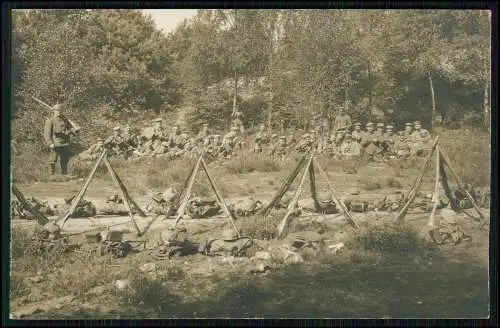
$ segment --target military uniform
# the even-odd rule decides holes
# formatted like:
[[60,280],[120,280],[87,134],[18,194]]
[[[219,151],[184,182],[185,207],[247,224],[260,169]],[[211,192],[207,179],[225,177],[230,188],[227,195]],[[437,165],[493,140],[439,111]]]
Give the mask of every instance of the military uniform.
[[408,142],[410,140],[413,130],[413,124],[407,122],[405,125],[405,129],[406,130],[402,131],[403,135]]
[[[58,159],[60,160],[61,174],[66,175],[70,156],[70,138],[78,132],[72,125],[68,119],[62,115],[59,114],[51,116],[45,123],[44,130],[44,138],[47,145],[53,149],[49,160],[50,172],[51,176],[55,174],[55,165]],[[59,111],[61,107],[59,104],[53,107],[57,111]]]
[[383,143],[384,150],[389,154],[387,155],[393,155],[395,154],[394,150],[394,146],[396,139],[393,133],[393,126],[388,124],[387,128],[387,132],[384,134]]
[[222,144],[224,149],[224,153],[223,153],[225,157],[228,157],[232,155],[238,142],[238,127],[233,125],[232,130],[232,131],[226,134],[223,138]]
[[313,145],[313,140],[312,136],[308,133],[307,133],[303,135],[299,141],[296,147],[296,150],[300,153],[309,153],[312,151]]
[[208,124],[204,123],[206,124],[203,124],[202,129],[198,134],[195,139],[195,140],[197,143],[202,142],[204,142],[204,140],[208,135]]
[[361,131],[361,123],[355,123],[354,126],[354,131],[352,131],[352,140],[358,142],[356,143],[360,143],[362,139],[363,135],[363,131]]
[[254,152],[258,153],[262,153],[263,148],[262,146],[263,142],[261,136],[259,135],[257,135],[255,139]]
[[375,138],[375,144],[379,147],[381,147],[384,139],[384,125],[383,123],[379,123],[377,124],[377,128],[373,133],[373,134]]
[[340,152],[342,156],[344,156],[348,158],[355,157],[359,157],[361,153],[359,144],[356,142],[352,140],[352,137],[350,133],[346,133],[345,138],[342,143],[340,148]]
[[344,113],[344,109],[340,107],[340,111],[339,113],[335,118],[334,122],[333,127],[334,132],[341,131],[345,132],[346,131],[351,127],[352,121],[351,123],[351,118],[349,115]]
[[377,136],[374,134],[373,129],[373,123],[369,122],[366,126],[368,130],[364,133],[360,144],[363,148],[362,149],[363,155],[365,155],[371,158],[380,151],[377,144],[378,142]]
[[277,145],[275,145],[271,151],[271,155],[273,155],[282,160],[284,160],[285,156],[286,156],[288,144],[287,146],[286,136],[281,136]]
[[404,131],[400,131],[399,134],[399,139],[397,139],[394,145],[394,151],[398,159],[399,158],[406,158],[411,155],[410,154],[411,150],[409,143],[406,141],[406,137]]
[[426,130],[421,128],[420,121],[415,121],[417,122],[414,122],[415,129],[411,135],[410,139],[412,144],[412,154],[415,155],[420,156],[424,154],[425,152],[429,147],[430,137],[430,133]]

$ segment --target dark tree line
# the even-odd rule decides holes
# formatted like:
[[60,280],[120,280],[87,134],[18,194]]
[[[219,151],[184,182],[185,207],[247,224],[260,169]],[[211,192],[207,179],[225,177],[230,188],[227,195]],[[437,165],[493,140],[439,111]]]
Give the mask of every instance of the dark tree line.
[[194,129],[204,120],[217,127],[228,127],[231,112],[237,109],[243,111],[247,125],[265,122],[276,126],[279,118],[294,126],[303,127],[310,123],[312,117],[333,116],[338,106],[347,104],[349,113],[356,119],[369,120],[385,119],[395,122],[418,118],[428,125],[437,114],[450,121],[475,120],[485,128],[489,128],[490,106],[490,62],[491,18],[488,11],[468,10],[200,10],[194,18],[187,20],[167,36],[156,29],[151,18],[133,10],[13,10],[12,48],[13,108],[13,137],[39,139],[42,121],[48,112],[29,99],[32,94],[52,104],[59,101],[71,108],[72,114],[93,132],[96,122],[124,117],[137,119],[148,114],[174,114],[187,108],[187,123]]

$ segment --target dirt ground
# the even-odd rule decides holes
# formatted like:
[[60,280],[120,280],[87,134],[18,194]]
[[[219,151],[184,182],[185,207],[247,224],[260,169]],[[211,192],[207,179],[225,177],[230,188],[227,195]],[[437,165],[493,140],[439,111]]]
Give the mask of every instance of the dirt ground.
[[[92,259],[86,268],[77,259],[60,261],[62,266],[41,272],[33,268],[23,276],[42,276],[39,282],[29,281],[26,295],[10,299],[12,318],[65,318],[186,317],[390,317],[488,317],[488,288],[489,232],[478,228],[478,223],[467,216],[444,209],[437,214],[458,223],[473,240],[453,246],[440,246],[439,253],[432,259],[406,254],[378,257],[351,251],[303,256],[305,263],[286,265],[281,261],[269,261],[270,269],[262,274],[249,273],[249,268],[255,266],[255,259],[228,257],[210,257],[199,254],[162,261],[156,260],[145,250],[138,246],[139,252],[120,259],[108,260]],[[346,198],[377,199],[398,191],[407,192],[416,176],[418,169],[408,169],[397,174],[400,185],[390,186],[383,183],[373,190],[366,190],[366,179],[386,180],[395,177],[394,169],[382,164],[363,166],[355,175],[329,168],[328,174],[338,197]],[[225,201],[230,202],[244,194],[265,202],[270,200],[290,171],[283,170],[269,173],[256,172],[241,174],[215,176],[218,185],[223,186]],[[141,230],[150,225],[146,233],[138,238],[128,217],[103,217],[70,219],[63,229],[69,234],[91,229],[102,230],[108,227],[125,232],[124,238],[130,240],[147,240],[146,247],[160,238],[173,224],[173,220],[157,220],[152,223],[153,217],[142,218],[135,216]],[[83,184],[81,180],[64,182],[18,184],[18,188],[27,196],[35,196],[52,204],[60,201],[70,193],[77,193]],[[346,242],[354,233],[341,214],[295,218],[291,221],[308,223],[315,222],[326,228],[323,235],[328,245]],[[228,224],[227,218],[180,221],[194,240],[220,236],[221,225]],[[116,281],[130,279],[144,263],[155,263],[154,272],[138,273],[149,278],[140,288],[144,294],[130,293],[125,297],[116,290]],[[100,178],[93,181],[84,198],[98,206],[109,196],[117,191],[110,179]],[[352,213],[355,222],[371,226],[394,221],[394,214],[382,212]],[[405,222],[419,230],[425,226],[429,213],[409,212]],[[129,188],[130,194],[142,209],[149,200],[149,196]],[[259,241],[260,249],[272,253],[279,248],[281,241]],[[36,224],[32,221],[12,220],[12,226],[32,230]],[[133,185],[133,180],[142,178],[128,172],[118,172],[126,185]],[[423,194],[432,193],[433,179],[425,178],[421,188]],[[82,281],[77,289],[61,279]],[[70,238],[76,243],[85,243],[82,234]],[[318,179],[318,191],[326,190],[326,185]],[[307,198],[307,186],[301,198]],[[483,211],[489,220],[489,211]],[[98,273],[102,275],[99,279],[94,277]],[[349,267],[354,261],[357,266]]]

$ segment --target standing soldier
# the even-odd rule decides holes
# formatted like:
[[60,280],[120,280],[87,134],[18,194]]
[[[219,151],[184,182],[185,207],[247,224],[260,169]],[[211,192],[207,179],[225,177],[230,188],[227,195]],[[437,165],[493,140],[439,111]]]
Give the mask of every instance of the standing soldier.
[[354,130],[352,133],[352,137],[353,141],[360,143],[363,136],[363,132],[361,129],[361,123],[357,122],[354,125]]
[[344,133],[343,134],[350,128],[352,123],[351,121],[351,117],[347,114],[346,115],[345,111],[343,106],[339,107],[339,112],[334,121],[333,129],[336,134],[337,131],[341,131]]
[[55,166],[58,159],[60,160],[61,174],[66,176],[68,173],[67,169],[70,156],[70,139],[72,135],[76,135],[78,129],[72,125],[68,119],[60,112],[64,109],[60,104],[56,104],[53,108],[53,115],[46,121],[44,129],[44,138],[47,145],[53,150],[49,160],[50,172],[49,170],[51,176],[55,175]]

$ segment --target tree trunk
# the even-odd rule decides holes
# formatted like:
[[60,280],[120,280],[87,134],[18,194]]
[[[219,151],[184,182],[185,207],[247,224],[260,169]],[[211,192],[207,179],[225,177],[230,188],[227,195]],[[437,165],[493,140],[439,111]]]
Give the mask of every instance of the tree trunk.
[[491,131],[491,122],[490,118],[491,118],[490,96],[490,84],[488,80],[486,80],[484,88],[484,119],[485,127],[490,133]]
[[235,114],[237,110],[237,102],[238,84],[238,76],[236,72],[235,71],[235,76],[234,78],[235,82],[234,89],[233,106],[233,114]]
[[428,74],[428,77],[431,94],[432,112],[432,121],[431,119],[432,124],[434,124],[436,113],[436,109],[435,92],[433,82],[430,71]]
[[270,132],[271,130],[272,120],[273,102],[272,88],[271,86],[269,93],[268,111],[268,117],[267,128]]
[[369,103],[368,104],[369,110],[371,113],[372,109],[373,96],[372,83],[372,79],[371,66],[371,62],[368,62],[368,70],[367,68],[368,74],[368,82],[369,80],[368,99]]

